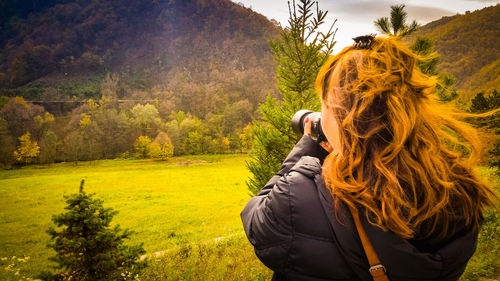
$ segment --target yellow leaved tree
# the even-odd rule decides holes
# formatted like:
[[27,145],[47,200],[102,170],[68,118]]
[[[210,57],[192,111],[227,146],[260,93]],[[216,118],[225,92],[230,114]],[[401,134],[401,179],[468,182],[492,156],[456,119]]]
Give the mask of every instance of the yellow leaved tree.
[[14,156],[18,162],[23,162],[27,165],[28,164],[39,155],[40,151],[40,148],[37,142],[31,140],[31,135],[29,131],[22,135],[19,139],[20,143],[16,150],[14,152]]

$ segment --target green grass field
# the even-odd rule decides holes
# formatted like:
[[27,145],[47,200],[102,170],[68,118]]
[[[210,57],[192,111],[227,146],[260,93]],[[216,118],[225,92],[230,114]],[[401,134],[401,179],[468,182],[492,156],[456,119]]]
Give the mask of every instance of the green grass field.
[[[42,270],[50,269],[53,264],[47,259],[55,253],[46,247],[49,237],[45,232],[51,223],[51,215],[63,212],[65,204],[63,195],[78,192],[80,180],[85,178],[85,190],[104,200],[104,206],[113,208],[119,212],[112,222],[136,231],[128,244],[144,243],[144,248],[153,258],[156,251],[164,251],[160,257],[152,259],[150,266],[140,275],[142,280],[270,280],[271,272],[260,263],[253,253],[253,249],[244,236],[239,214],[250,197],[244,182],[249,174],[245,166],[246,155],[215,156],[174,157],[167,162],[158,162],[146,160],[109,160],[80,163],[76,166],[71,163],[63,163],[50,166],[31,166],[21,169],[0,171],[0,258],[9,258],[0,262],[0,280],[21,280],[13,271],[8,272],[5,267],[12,262],[12,257],[31,257],[27,262],[15,262],[17,268],[21,269],[20,276],[33,277]],[[480,237],[478,249],[461,280],[477,280],[482,276],[491,277],[498,276],[500,248],[500,212],[488,212]],[[498,191],[499,182],[490,169],[478,168],[483,177],[489,178]]]
[[[205,244],[223,238],[237,237],[244,238],[239,213],[249,199],[245,183],[248,173],[245,165],[246,155],[226,155],[220,156],[176,157],[167,162],[159,162],[144,160],[109,160],[90,162],[82,162],[75,166],[71,163],[56,164],[50,167],[40,166],[32,166],[22,169],[0,171],[0,257],[17,257],[30,256],[30,261],[22,264],[23,272],[31,276],[44,269],[48,269],[51,264],[47,258],[55,253],[46,247],[49,237],[45,232],[51,223],[51,215],[63,212],[65,204],[63,195],[78,192],[80,180],[85,178],[85,190],[104,200],[104,206],[113,208],[119,212],[112,222],[135,231],[129,244],[144,242],[144,248],[149,253],[177,248],[187,245]],[[0,281],[7,277],[0,275]]]

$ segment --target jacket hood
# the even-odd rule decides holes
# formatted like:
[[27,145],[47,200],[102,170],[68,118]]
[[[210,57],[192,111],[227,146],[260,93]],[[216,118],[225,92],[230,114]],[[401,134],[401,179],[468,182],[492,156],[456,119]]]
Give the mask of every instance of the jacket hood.
[[[477,234],[470,231],[461,232],[444,241],[431,250],[418,248],[411,240],[404,239],[389,231],[384,231],[378,227],[370,224],[364,216],[360,216],[362,224],[382,264],[386,269],[389,280],[457,280],[463,272],[468,261],[476,249]],[[333,235],[338,244],[339,248],[347,262],[362,280],[372,280],[369,271],[369,265],[350,212],[347,207],[341,204],[340,209],[335,210],[333,199],[321,176],[321,163],[317,158],[305,156],[301,158],[292,169],[313,179],[315,182],[323,209],[329,220]]]

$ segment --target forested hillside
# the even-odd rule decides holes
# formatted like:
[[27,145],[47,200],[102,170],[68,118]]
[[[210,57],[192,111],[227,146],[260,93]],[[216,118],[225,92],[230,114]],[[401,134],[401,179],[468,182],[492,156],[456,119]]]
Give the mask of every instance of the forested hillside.
[[258,106],[268,94],[275,95],[275,67],[268,41],[277,38],[280,27],[263,16],[229,0],[174,0],[140,1],[109,0],[19,1],[7,0],[0,3],[1,16],[0,51],[0,153],[1,165],[87,160],[121,157],[131,157],[163,159],[172,155],[218,153],[248,150],[251,143],[250,129],[246,128],[258,111]]
[[[278,96],[275,84],[276,66],[267,41],[278,38],[280,28],[276,23],[253,11],[229,0],[160,0],[150,1],[100,0],[24,1],[4,0],[0,5],[0,164],[5,166],[35,162],[45,163],[121,157],[147,157],[161,159],[173,155],[235,152],[249,150],[253,137],[248,125],[259,114],[258,107],[267,94]],[[478,11],[441,19],[422,27],[417,36],[424,35],[432,38],[437,51],[441,56],[440,71],[456,75],[456,88],[476,94],[479,90],[498,89],[500,81],[499,34],[500,5]]]
[[461,15],[457,15],[450,17],[445,17],[441,19],[422,26],[410,40],[410,41],[417,36],[423,36],[430,37],[434,42],[435,49],[441,56],[441,61],[437,68],[441,71],[456,76],[456,88],[460,90],[466,99],[471,97],[476,93],[480,91],[489,92],[500,87],[500,4],[496,5]]
[[[219,108],[221,104],[232,103],[247,99],[255,107],[274,86],[274,67],[267,41],[277,36],[279,28],[261,15],[228,0],[183,0],[145,1],[76,0],[72,1],[32,1],[25,6],[17,1],[2,1],[3,14],[10,12],[10,16],[2,17],[2,31],[0,39],[0,87],[3,95],[10,96],[20,95],[30,100],[66,100],[71,98],[81,100],[100,97],[100,83],[107,72],[117,73],[120,79],[117,95],[119,99],[157,99],[168,104],[168,110],[184,110],[201,118]],[[151,94],[152,88],[170,92],[160,97]],[[143,90],[150,93],[138,93]]]

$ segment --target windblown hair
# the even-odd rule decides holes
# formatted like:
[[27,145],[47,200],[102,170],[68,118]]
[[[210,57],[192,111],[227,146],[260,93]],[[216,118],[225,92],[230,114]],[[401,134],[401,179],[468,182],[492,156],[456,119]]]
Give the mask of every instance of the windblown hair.
[[474,168],[478,162],[483,148],[473,128],[454,118],[460,117],[461,113],[453,113],[451,108],[439,103],[435,97],[434,91],[437,80],[422,73],[416,67],[417,56],[401,43],[392,38],[377,37],[369,49],[346,48],[328,60],[319,72],[316,82],[316,88],[328,112],[322,114],[332,114],[339,125],[341,147],[327,157],[323,165],[323,176],[337,206],[342,202],[352,207],[361,206],[366,210],[366,216],[371,223],[407,239],[414,237],[417,228],[428,237],[446,237],[458,218],[464,221],[466,226],[478,231],[484,207],[494,206],[495,193],[475,174]]

